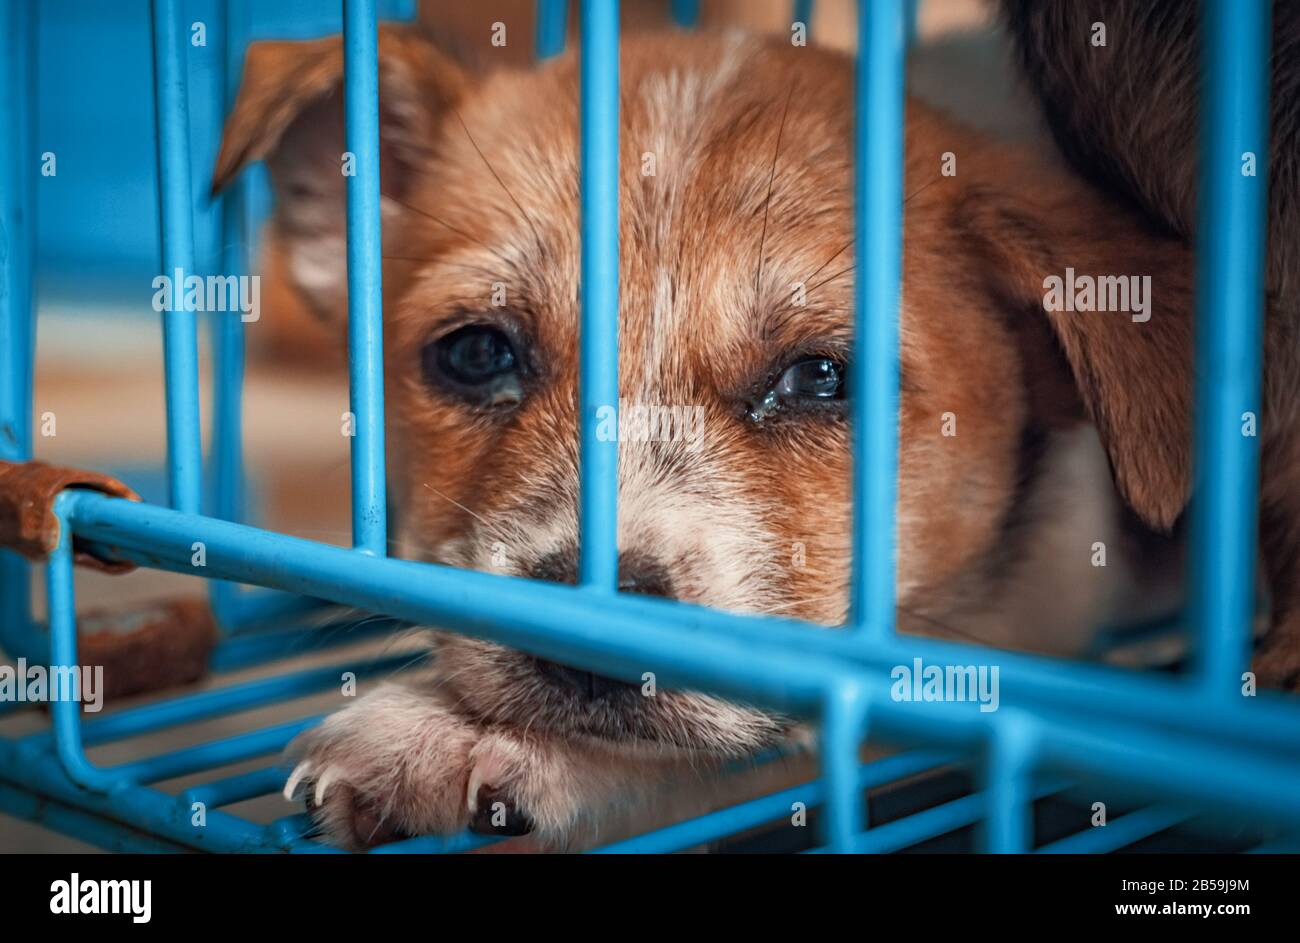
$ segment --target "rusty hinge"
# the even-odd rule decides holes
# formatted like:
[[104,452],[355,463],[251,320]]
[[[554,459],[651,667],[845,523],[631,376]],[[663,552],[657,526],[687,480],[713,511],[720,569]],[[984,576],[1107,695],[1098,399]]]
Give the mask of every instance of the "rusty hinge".
[[[55,499],[66,488],[86,488],[112,496],[137,501],[141,498],[125,484],[111,477],[97,472],[51,465],[37,461],[18,463],[0,461],[0,546],[13,550],[34,561],[44,561],[56,547],[59,535],[59,523],[53,509]],[[101,558],[74,544],[74,556],[77,563],[109,573],[123,573],[136,569],[133,563]]]
[[[104,696],[109,699],[190,683],[203,677],[219,634],[208,604],[199,598],[146,603],[128,609],[87,613],[78,616],[78,659],[82,664],[104,666]],[[0,461],[0,546],[9,548],[36,562],[44,561],[59,543],[59,521],[54,512],[54,500],[65,488],[84,488],[135,501],[141,498],[122,482],[100,473],[51,465],[36,461],[21,463]],[[118,574],[134,571],[136,564],[99,557],[74,541],[73,550],[76,563],[109,573]]]

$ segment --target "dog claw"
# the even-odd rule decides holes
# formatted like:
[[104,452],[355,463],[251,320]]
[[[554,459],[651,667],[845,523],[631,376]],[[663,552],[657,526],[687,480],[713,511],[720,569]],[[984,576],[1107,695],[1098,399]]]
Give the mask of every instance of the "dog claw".
[[476,815],[479,809],[478,802],[479,794],[483,785],[483,777],[477,765],[471,769],[468,781],[466,795],[467,806],[471,816]]
[[331,769],[327,769],[316,782],[314,793],[314,802],[317,807],[323,805],[329,787],[337,778],[337,774]]
[[290,802],[295,801],[295,793],[298,787],[309,774],[311,765],[309,761],[303,761],[296,766],[291,773],[286,783],[282,792],[285,799]]

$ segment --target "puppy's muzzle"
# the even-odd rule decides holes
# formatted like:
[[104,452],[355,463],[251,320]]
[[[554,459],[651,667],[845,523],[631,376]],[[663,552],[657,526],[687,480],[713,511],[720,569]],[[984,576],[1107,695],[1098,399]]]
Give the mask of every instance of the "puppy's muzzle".
[[571,692],[584,701],[608,700],[617,696],[620,692],[636,690],[636,685],[543,659],[535,659],[534,663],[537,671],[548,683]]
[[[552,685],[588,702],[614,699],[626,692],[638,691],[637,685],[544,659],[534,658],[534,666],[539,675]],[[666,568],[656,560],[640,554],[619,554],[619,591],[673,598],[672,585]],[[540,561],[529,574],[532,578],[572,584],[577,582],[577,556],[576,549],[553,554]]]
[[[626,552],[619,555],[618,590],[626,592],[670,598],[675,598],[672,581],[666,567],[653,557],[635,552]],[[530,578],[568,584],[577,584],[577,547],[572,547],[552,553],[538,561],[527,574]]]

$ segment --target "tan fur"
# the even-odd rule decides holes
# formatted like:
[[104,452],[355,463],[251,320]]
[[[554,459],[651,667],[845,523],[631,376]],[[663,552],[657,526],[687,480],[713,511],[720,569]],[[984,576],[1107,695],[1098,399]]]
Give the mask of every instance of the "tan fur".
[[[1186,497],[1190,254],[1076,181],[1048,173],[914,102],[908,106],[897,598],[903,630],[1075,655],[1127,586],[1119,559],[1104,571],[1087,565],[1094,540],[1122,541],[1091,416],[1124,495],[1150,524],[1169,526]],[[699,406],[703,420],[702,444],[625,442],[620,445],[620,548],[625,560],[652,559],[679,599],[836,624],[846,615],[849,556],[849,432],[842,414],[749,420],[746,407],[796,354],[847,358],[852,332],[851,62],[835,54],[733,35],[628,38],[622,49],[620,386],[624,402]],[[578,247],[577,64],[572,54],[529,72],[503,72],[473,84],[426,46],[383,32],[385,129],[385,327],[390,463],[404,552],[420,559],[564,580],[576,555]],[[608,836],[620,797],[635,808],[628,831],[707,801],[709,790],[662,789],[790,733],[786,719],[696,693],[664,692],[630,709],[576,711],[543,683],[528,656],[479,641],[443,635],[430,678],[386,685],[304,736],[298,779],[327,783],[317,815],[339,841],[362,846],[381,834],[453,831],[465,825],[486,781],[532,819],[540,847],[573,847]],[[295,111],[323,122],[322,96],[339,81],[337,43],[257,46],[218,161],[220,183],[250,159],[268,155],[278,191],[277,247],[322,312],[342,310],[342,208],[336,146],[305,150],[314,130],[289,120]],[[521,404],[496,412],[473,409],[422,381],[421,351],[428,342],[469,323],[501,324],[527,338],[535,377]],[[1042,279],[1065,270],[1153,275],[1156,309],[1146,325],[1117,313],[1045,314]],[[336,254],[337,288],[310,280],[323,245]],[[958,176],[939,176],[943,152],[959,154]],[[958,435],[941,435],[944,413],[957,415]],[[506,285],[506,308],[489,303],[496,282]],[[640,172],[646,151],[658,158],[653,178]],[[807,304],[791,301],[802,281]]]

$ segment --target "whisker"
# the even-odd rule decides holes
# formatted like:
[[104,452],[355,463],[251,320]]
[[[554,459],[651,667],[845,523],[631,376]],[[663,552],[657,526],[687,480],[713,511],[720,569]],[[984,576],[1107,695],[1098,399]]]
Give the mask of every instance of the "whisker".
[[465,239],[475,243],[495,256],[508,267],[512,267],[512,262],[489,244],[436,216],[432,213],[403,200],[390,193],[382,193],[381,195],[406,209],[445,227]]
[[805,294],[805,298],[824,285],[854,270],[857,264],[852,264],[818,283],[808,290]]
[[934,178],[914,191],[904,199],[903,204],[905,206],[915,197],[939,181],[940,178]]
[[501,274],[490,269],[465,263],[453,262],[443,259],[427,257],[421,257],[401,256],[384,254],[382,258],[386,261],[397,261],[415,264],[434,263],[444,266],[463,269],[483,275],[490,279],[501,280]]
[[770,207],[774,184],[775,175],[781,149],[784,130],[794,88],[793,84],[788,92],[779,127],[769,176],[769,180],[766,197],[764,202],[763,219],[755,279],[755,293],[759,294],[763,267],[763,259]]
[[[938,629],[951,636],[982,644],[983,640],[976,635],[897,603],[895,609],[901,614],[926,622],[930,627]],[[797,607],[833,599],[842,598],[843,594],[833,593],[827,595],[805,599],[796,600],[779,606],[765,607],[757,612],[758,615],[777,615]]]
[[544,247],[544,243],[531,217],[509,189],[487,159],[470,132],[467,125],[458,110],[453,106],[452,110],[474,149],[495,180],[518,210],[531,229],[539,251]]
[[424,486],[446,500],[473,517],[486,527],[490,527],[490,523],[476,513],[443,493],[428,483],[424,483]]
[[810,281],[818,275],[829,266],[832,262],[853,245],[854,240],[850,239],[817,269],[809,275],[806,281]]
[[949,633],[954,636],[970,641],[983,644],[983,640],[974,634],[960,629],[952,625],[896,603],[896,609],[903,614],[923,621],[934,627]]
[[[854,244],[855,240],[851,239],[842,246],[825,262],[809,275],[806,281],[810,281],[818,275]],[[938,177],[923,185],[906,197],[903,202],[904,206],[931,186],[938,182]],[[810,291],[835,278],[852,270],[852,266],[813,287]]]

